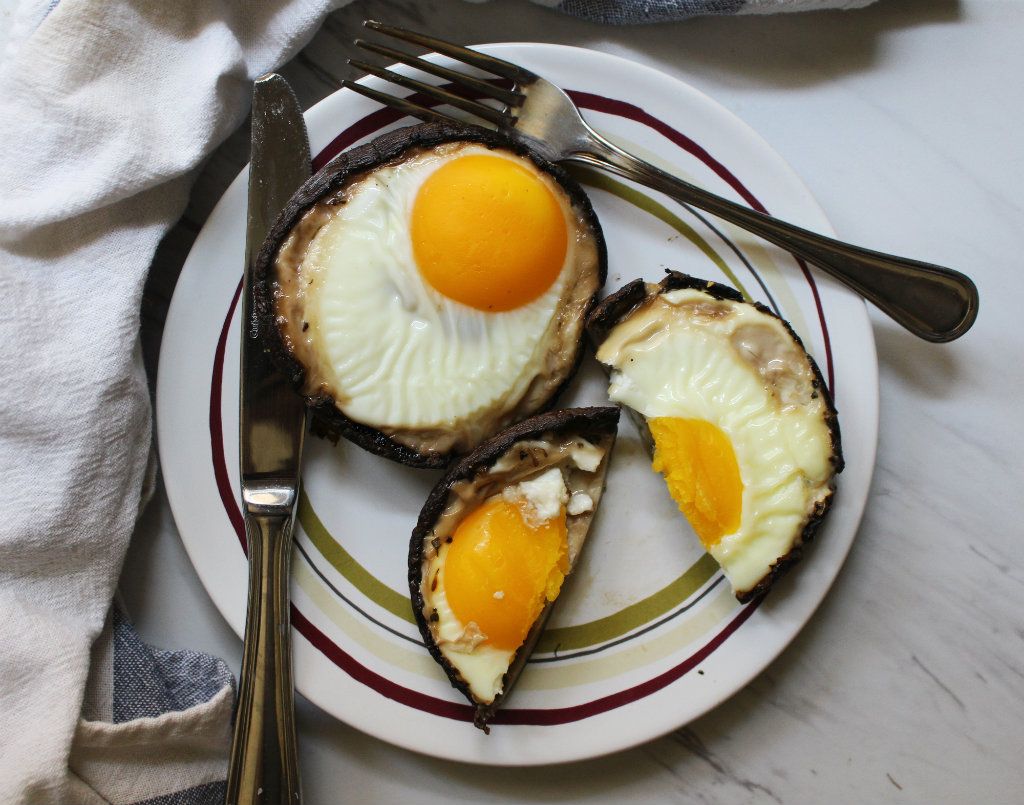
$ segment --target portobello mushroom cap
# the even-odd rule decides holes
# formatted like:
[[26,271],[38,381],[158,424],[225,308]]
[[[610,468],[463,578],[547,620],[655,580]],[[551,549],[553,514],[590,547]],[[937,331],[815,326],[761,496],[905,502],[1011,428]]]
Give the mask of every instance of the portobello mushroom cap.
[[[298,190],[277,219],[256,258],[254,269],[254,291],[258,331],[270,358],[307,403],[312,414],[311,431],[336,442],[342,436],[370,452],[412,467],[442,468],[497,431],[538,412],[550,409],[577,369],[583,353],[584,323],[607,276],[607,259],[605,241],[593,207],[580,185],[562,169],[500,133],[472,126],[441,122],[396,129],[337,156]],[[344,413],[344,389],[334,389],[317,368],[315,350],[308,346],[299,304],[298,269],[314,236],[346,201],[348,190],[374,171],[453,143],[477,144],[526,158],[564,191],[574,213],[586,257],[586,265],[572,267],[552,322],[546,328],[541,356],[542,371],[534,375],[519,398],[501,401],[497,410],[488,409],[484,418],[419,427],[356,420]]]
[[540,614],[513,655],[494,699],[488,702],[475,697],[466,680],[439,644],[444,642],[432,626],[438,618],[429,598],[429,585],[425,576],[433,558],[450,543],[459,523],[485,501],[523,481],[529,480],[555,467],[560,468],[568,493],[583,493],[593,502],[588,510],[573,514],[571,506],[567,509],[568,576],[574,568],[601,497],[620,412],[616,406],[556,410],[535,416],[494,436],[454,464],[428,495],[410,539],[408,578],[413,613],[427,649],[444,670],[452,684],[474,705],[474,724],[486,732],[497,708],[507,699],[537,641],[550,614],[554,601],[546,601]]

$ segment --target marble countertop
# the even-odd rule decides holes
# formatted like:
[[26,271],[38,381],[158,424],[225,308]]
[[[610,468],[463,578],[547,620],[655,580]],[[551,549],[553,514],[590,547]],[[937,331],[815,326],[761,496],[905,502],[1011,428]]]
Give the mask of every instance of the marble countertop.
[[[369,738],[302,701],[298,704],[305,802],[649,802],[697,803],[1021,802],[1024,795],[1024,569],[1015,555],[1024,535],[1018,511],[1024,480],[1019,400],[1024,396],[1024,339],[1013,303],[1024,298],[1021,239],[1024,204],[1024,151],[1018,126],[1024,117],[1024,5],[1010,0],[883,0],[864,10],[764,17],[705,19],[670,25],[616,28],[584,23],[529,3],[498,0],[480,5],[454,0],[359,0],[334,13],[314,40],[282,71],[307,107],[336,89],[360,21],[373,16],[466,42],[541,41],[585,46],[645,62],[706,92],[756,129],[797,170],[845,240],[958,268],[972,275],[982,293],[979,322],[965,338],[943,347],[920,342],[872,310],[880,373],[881,418],[876,471],[865,514],[851,554],[829,595],[799,637],[743,691],[696,721],[644,746],[596,760],[524,770],[483,768],[419,756]],[[189,563],[161,489],[145,513],[127,559],[120,590],[143,636],[158,647],[194,647],[222,656],[237,670],[241,643],[216,611]],[[247,159],[248,131],[239,131],[215,153],[198,178],[186,216],[162,244],[146,294],[144,344],[150,369],[155,366],[163,317],[181,264],[210,209]]]

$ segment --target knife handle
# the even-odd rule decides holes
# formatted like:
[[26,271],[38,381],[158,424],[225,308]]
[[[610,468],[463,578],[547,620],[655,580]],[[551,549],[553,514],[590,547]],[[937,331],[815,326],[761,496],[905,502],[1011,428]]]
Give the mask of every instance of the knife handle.
[[301,798],[297,753],[292,672],[289,589],[294,514],[261,514],[250,511],[245,514],[249,561],[249,594],[238,704],[227,781],[226,805],[299,805]]

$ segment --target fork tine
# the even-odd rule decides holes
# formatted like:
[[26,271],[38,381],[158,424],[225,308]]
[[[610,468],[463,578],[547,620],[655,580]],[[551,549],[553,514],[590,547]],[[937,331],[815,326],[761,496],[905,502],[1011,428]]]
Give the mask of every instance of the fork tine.
[[411,116],[427,122],[439,121],[444,122],[461,122],[452,117],[445,115],[434,110],[411,102],[405,99],[375,90],[344,78],[341,82],[343,86],[363,96]]
[[499,126],[508,126],[511,122],[507,115],[498,110],[480,103],[462,97],[441,88],[412,79],[394,72],[360,60],[349,59],[348,64],[390,82],[421,93],[468,112]]
[[499,76],[510,79],[518,83],[528,83],[538,76],[510,62],[490,56],[432,37],[408,30],[383,24],[374,20],[365,20],[364,26],[381,33],[404,41],[426,47],[462,62]]
[[436,64],[387,46],[361,39],[356,39],[353,44],[374,53],[415,68],[469,89],[485,97],[490,97],[500,101],[508,106],[520,106],[524,100],[521,94],[494,84]]

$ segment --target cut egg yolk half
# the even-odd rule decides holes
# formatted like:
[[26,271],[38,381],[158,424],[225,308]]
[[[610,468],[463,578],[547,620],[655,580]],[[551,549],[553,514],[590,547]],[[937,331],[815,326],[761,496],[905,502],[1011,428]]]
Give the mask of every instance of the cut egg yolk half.
[[441,166],[428,177],[417,193],[411,216],[411,237],[415,259],[423,278],[442,295],[481,311],[498,312],[518,308],[541,296],[554,282],[562,270],[568,248],[568,227],[560,202],[536,172],[510,159],[492,155],[478,154],[459,157]]
[[720,428],[707,420],[669,417],[657,417],[649,420],[648,424],[655,446],[652,469],[663,474],[671,495],[707,550],[713,547],[724,537],[737,531],[741,522],[743,485],[735,453],[730,440]]
[[523,510],[525,504],[494,498],[480,506],[465,517],[455,530],[445,561],[445,591],[452,612],[465,624],[475,622],[486,638],[486,643],[496,648],[513,651],[519,648],[547,602],[556,599],[568,568],[566,514],[563,506],[558,515],[536,525],[529,522]]

